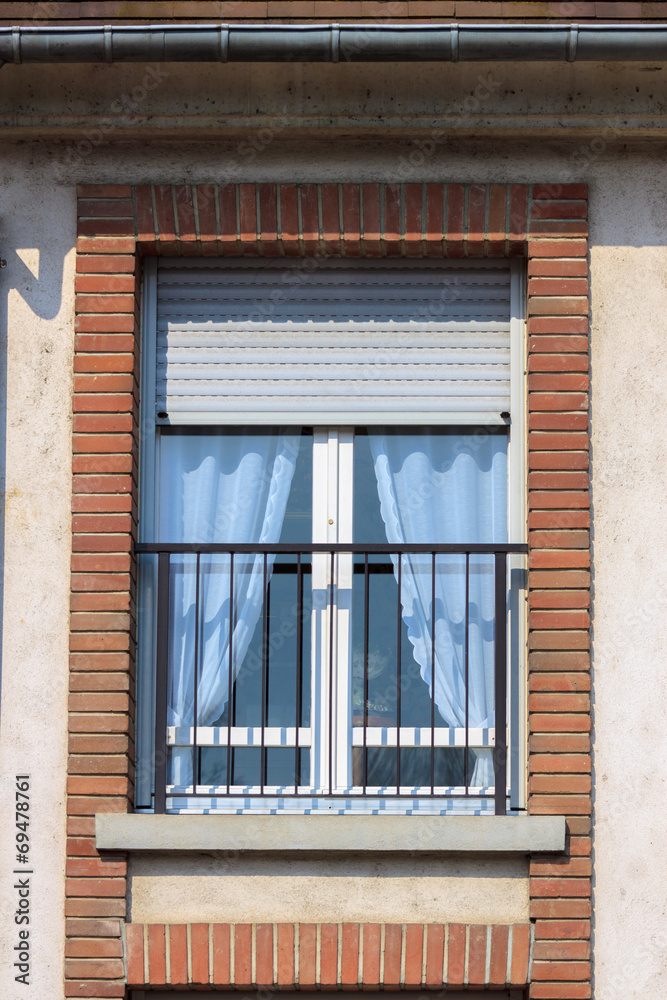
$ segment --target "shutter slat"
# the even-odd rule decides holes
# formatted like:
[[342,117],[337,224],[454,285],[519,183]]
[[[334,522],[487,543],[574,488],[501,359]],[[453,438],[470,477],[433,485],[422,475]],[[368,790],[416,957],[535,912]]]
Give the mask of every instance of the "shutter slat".
[[302,262],[188,261],[160,261],[158,272],[157,412],[169,422],[234,422],[238,414],[243,420],[276,414],[300,424],[306,414],[343,419],[349,412],[401,419],[401,414],[428,412],[433,422],[510,410],[510,272],[506,262],[450,263],[439,261],[320,261],[306,269]]

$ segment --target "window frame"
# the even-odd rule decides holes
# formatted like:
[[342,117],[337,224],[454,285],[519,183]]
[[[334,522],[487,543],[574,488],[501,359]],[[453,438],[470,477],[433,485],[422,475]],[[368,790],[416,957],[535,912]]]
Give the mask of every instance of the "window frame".
[[[507,260],[510,272],[510,371],[511,419],[504,421],[508,426],[508,542],[525,543],[527,531],[527,422],[525,296],[525,260]],[[157,293],[158,259],[146,257],[143,270],[140,369],[141,390],[139,460],[139,540],[152,540],[156,516],[159,451],[157,444],[159,423],[156,419]],[[508,555],[508,568],[511,575],[510,596],[514,603],[508,610],[511,626],[508,630],[508,664],[515,664],[508,677],[508,727],[510,736],[508,777],[510,810],[521,811],[526,807],[527,710],[526,679],[527,587],[525,560],[520,556]],[[149,608],[143,607],[139,615],[139,636],[137,718],[137,761],[143,761],[154,753],[155,671],[140,668],[143,661],[155,662],[154,629]],[[336,542],[341,540],[340,508],[341,476],[337,490],[327,492],[326,503],[313,504],[313,541]],[[339,462],[341,434],[350,446],[353,428],[329,425],[326,414],[322,414],[322,422],[314,428],[313,476],[315,481],[315,443],[318,433],[328,439],[318,462]],[[152,811],[153,769],[137,767],[136,808]],[[335,743],[335,770],[343,769],[351,751],[351,717],[345,738],[340,733]],[[350,660],[345,637],[337,622],[333,640],[337,648],[336,663]],[[349,671],[336,671],[336,698],[349,700]],[[457,413],[442,413],[437,423],[442,426],[459,426],[463,423]],[[338,586],[347,571],[351,587],[352,560],[349,556],[349,570],[338,556]],[[315,685],[326,680],[313,670],[313,701],[315,705]],[[252,261],[256,267],[275,265],[274,259]],[[400,412],[396,412],[395,425],[408,423]],[[353,459],[351,446],[347,460],[351,477]],[[311,752],[313,764],[317,755],[313,737]],[[326,634],[333,627],[328,616]],[[333,511],[334,528],[328,522]],[[348,537],[352,538],[351,518]],[[343,730],[342,721],[335,731]],[[316,578],[313,566],[313,587]],[[238,422],[245,423],[244,414]]]

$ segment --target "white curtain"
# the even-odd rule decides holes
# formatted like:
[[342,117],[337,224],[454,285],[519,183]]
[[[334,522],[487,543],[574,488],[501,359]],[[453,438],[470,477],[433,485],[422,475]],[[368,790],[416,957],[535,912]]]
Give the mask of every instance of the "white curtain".
[[[388,543],[490,543],[507,541],[507,436],[478,432],[455,434],[422,431],[390,433],[380,429],[369,435],[382,514]],[[436,557],[435,607],[432,611],[431,556],[403,556],[401,594],[402,615],[421,675],[446,725],[463,728],[466,717],[465,653],[465,556],[443,555]],[[494,589],[493,556],[470,556],[469,605],[469,673],[468,718],[470,727],[494,726]],[[494,785],[492,750],[476,750],[477,758],[470,784],[478,788]],[[435,665],[432,661],[433,620],[435,624]]]
[[[217,434],[182,433],[162,435],[160,446],[160,480],[157,537],[162,542],[273,543],[279,541],[299,447],[299,434],[274,433],[239,433]],[[230,556],[221,554],[200,557],[199,606],[199,654],[197,696],[197,725],[213,725],[224,712],[229,690],[230,596]],[[194,726],[196,556],[172,555],[170,627],[171,644],[169,672],[168,726]],[[264,577],[264,556],[236,555],[234,559],[233,618],[231,625],[233,678],[237,675],[246,654],[262,610]],[[172,754],[172,781],[178,784],[190,783],[191,773],[190,751]],[[266,569],[271,570],[274,557],[268,556]]]

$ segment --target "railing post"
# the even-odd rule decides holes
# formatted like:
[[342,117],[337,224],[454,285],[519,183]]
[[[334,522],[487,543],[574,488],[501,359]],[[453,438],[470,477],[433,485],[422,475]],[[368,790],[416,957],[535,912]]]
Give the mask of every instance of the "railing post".
[[506,601],[507,579],[507,552],[495,552],[495,614],[494,637],[495,669],[494,673],[495,689],[495,742],[494,755],[495,815],[506,815],[507,771],[507,737],[506,733],[507,713],[507,625],[506,620],[507,612]]
[[154,810],[156,814],[164,814],[166,810],[167,760],[167,687],[168,677],[170,582],[170,553],[161,551],[158,556],[157,627],[155,692],[156,696],[155,730],[154,781]]

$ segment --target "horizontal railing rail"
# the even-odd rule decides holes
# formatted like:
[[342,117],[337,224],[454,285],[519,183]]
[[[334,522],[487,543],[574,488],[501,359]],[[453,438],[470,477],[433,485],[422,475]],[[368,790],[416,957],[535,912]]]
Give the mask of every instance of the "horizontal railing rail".
[[[164,814],[168,800],[196,804],[203,798],[216,801],[212,808],[274,796],[282,799],[359,797],[492,799],[495,814],[505,814],[507,800],[508,556],[526,554],[529,546],[519,543],[422,544],[290,543],[141,543],[136,544],[136,554],[157,557],[156,589],[154,810]],[[402,720],[402,673],[403,585],[409,572],[413,589],[418,575],[432,672],[436,663],[436,607],[443,604],[443,592],[435,590],[447,556],[463,556],[465,596],[460,645],[464,665],[465,718],[457,725],[436,721],[435,690],[430,690],[430,725],[406,725]],[[336,660],[333,615],[344,588],[337,582],[336,557],[349,556],[347,571],[349,581],[363,574],[363,594],[358,601],[363,621],[362,695],[346,724],[348,770],[344,777],[336,776],[334,758],[342,754],[333,734],[342,730],[334,716]],[[295,710],[293,724],[275,726],[269,718],[270,612],[272,574],[296,575],[295,640]],[[228,644],[220,667],[226,674],[226,719],[202,726],[198,705],[202,644],[202,571],[218,569],[202,557],[227,556],[225,589],[213,616],[224,619]],[[471,558],[489,556],[486,572],[493,571],[493,718],[481,724],[470,719],[470,672]],[[243,658],[236,664],[234,644],[238,578],[261,580],[261,606],[251,631],[261,624],[261,662],[255,688],[259,702],[259,726],[236,719],[236,680]],[[381,716],[369,701],[370,579],[378,573],[395,575],[398,591],[393,607],[380,609],[391,634],[396,646],[394,715]],[[192,724],[168,724],[170,657],[174,643],[172,609],[174,579],[192,571],[188,609],[193,609],[191,634],[180,633],[181,647],[191,641],[193,672],[191,695]],[[324,675],[320,682],[326,710],[319,722],[302,720],[302,693],[306,671],[311,671],[311,649],[304,656],[304,622],[315,609],[329,616],[319,633],[325,636],[317,662]],[[463,752],[463,780],[445,782],[436,767],[436,754],[453,747]],[[472,785],[469,752],[480,750],[493,756],[493,784]],[[269,772],[268,753],[277,749],[293,753],[293,782],[277,781]],[[260,752],[258,781],[238,780],[232,762],[237,752]],[[214,785],[202,780],[201,752],[223,751],[225,777]],[[304,599],[305,582],[315,593],[314,576],[317,557],[324,557],[326,602],[316,609]],[[180,749],[191,756],[191,781],[169,779],[169,754]],[[368,755],[391,752],[394,777],[389,782],[370,772]],[[430,780],[416,780],[403,755],[428,754],[422,761]],[[317,782],[311,772],[302,780],[302,753],[319,753]],[[348,701],[352,706],[352,662],[348,669]],[[294,563],[275,562],[280,556],[295,557]],[[317,733],[319,725],[326,734],[324,747]],[[193,556],[187,566],[176,556]],[[390,561],[378,562],[380,556],[392,557]]]

